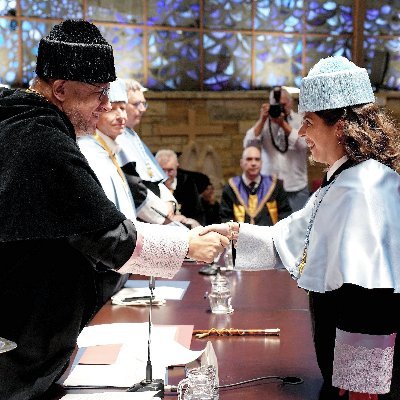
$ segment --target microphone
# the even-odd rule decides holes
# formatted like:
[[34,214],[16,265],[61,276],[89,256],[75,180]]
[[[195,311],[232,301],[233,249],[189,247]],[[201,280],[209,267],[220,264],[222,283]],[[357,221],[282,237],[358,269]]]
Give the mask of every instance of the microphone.
[[146,378],[140,382],[135,384],[126,391],[129,392],[141,392],[154,391],[158,392],[153,396],[156,398],[164,398],[164,383],[162,379],[152,379],[151,349],[151,338],[152,316],[152,302],[154,298],[153,292],[155,288],[155,278],[152,276],[150,276],[149,281],[150,296],[149,319],[149,324],[148,347],[148,357],[146,367]]

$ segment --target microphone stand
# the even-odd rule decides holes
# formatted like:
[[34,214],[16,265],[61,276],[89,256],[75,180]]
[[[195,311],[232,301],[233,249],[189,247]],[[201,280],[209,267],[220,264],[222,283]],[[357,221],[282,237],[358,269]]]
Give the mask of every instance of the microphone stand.
[[156,398],[164,398],[164,383],[162,379],[152,379],[152,369],[150,349],[151,341],[152,314],[152,303],[154,296],[153,292],[155,287],[155,279],[152,275],[149,279],[150,298],[149,319],[149,325],[148,348],[148,356],[146,368],[146,378],[140,382],[135,384],[126,391],[129,392],[141,392],[154,391],[159,392],[153,396]]

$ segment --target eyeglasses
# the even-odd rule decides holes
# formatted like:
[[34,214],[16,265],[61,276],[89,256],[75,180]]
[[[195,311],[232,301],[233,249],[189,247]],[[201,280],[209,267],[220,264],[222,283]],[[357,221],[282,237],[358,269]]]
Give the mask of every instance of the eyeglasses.
[[139,102],[131,103],[135,108],[139,109],[140,105],[142,105],[145,110],[148,108],[148,103],[145,101],[137,101]]
[[90,85],[96,87],[100,89],[101,90],[95,93],[99,93],[99,101],[103,101],[106,96],[109,97],[110,91],[110,87],[104,87],[96,84],[88,83]]

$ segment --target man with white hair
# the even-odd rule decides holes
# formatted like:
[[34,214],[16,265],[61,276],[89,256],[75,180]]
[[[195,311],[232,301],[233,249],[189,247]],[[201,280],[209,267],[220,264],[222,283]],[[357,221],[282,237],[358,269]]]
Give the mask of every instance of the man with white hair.
[[141,139],[135,130],[140,123],[144,114],[148,108],[148,104],[145,99],[144,94],[147,89],[134,79],[124,79],[125,87],[128,97],[128,101],[126,109],[127,115],[126,128],[123,133],[119,136],[118,141],[122,148],[122,150],[117,156],[120,167],[124,170],[126,165],[133,162],[138,176],[142,179],[143,183],[166,203],[168,207],[168,212],[166,213],[170,219],[172,219],[176,208],[177,201],[164,184],[167,177],[154,157],[151,151]]
[[164,182],[167,187],[173,194],[177,201],[177,214],[176,218],[183,223],[193,227],[197,226],[202,223],[204,218],[199,195],[195,182],[187,172],[180,170],[177,155],[172,149],[160,149],[156,154],[155,158],[169,178]]

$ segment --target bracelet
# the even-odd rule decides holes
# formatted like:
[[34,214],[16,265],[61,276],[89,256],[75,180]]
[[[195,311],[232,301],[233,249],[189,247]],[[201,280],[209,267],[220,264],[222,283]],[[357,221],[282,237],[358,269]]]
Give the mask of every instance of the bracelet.
[[232,221],[227,222],[228,228],[228,237],[232,242],[236,243],[239,234],[240,224],[231,220]]

